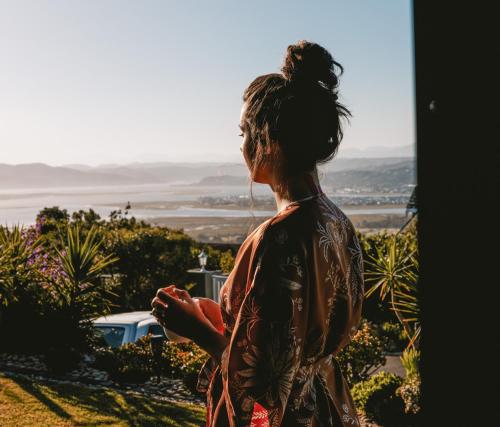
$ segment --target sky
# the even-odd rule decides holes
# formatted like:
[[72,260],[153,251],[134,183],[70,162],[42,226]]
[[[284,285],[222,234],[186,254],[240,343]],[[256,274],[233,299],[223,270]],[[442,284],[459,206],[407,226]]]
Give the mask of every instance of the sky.
[[287,46],[303,39],[319,43],[346,69],[340,80],[339,99],[354,113],[350,123],[345,125],[345,133],[339,153],[379,146],[394,147],[415,143],[413,48],[411,5],[409,0],[252,1],[232,0],[157,0],[126,1],[122,0],[0,0],[0,163],[14,164],[40,162],[55,166],[74,163],[97,164],[163,161],[239,161],[241,157],[238,125],[244,89],[256,76],[279,71]]

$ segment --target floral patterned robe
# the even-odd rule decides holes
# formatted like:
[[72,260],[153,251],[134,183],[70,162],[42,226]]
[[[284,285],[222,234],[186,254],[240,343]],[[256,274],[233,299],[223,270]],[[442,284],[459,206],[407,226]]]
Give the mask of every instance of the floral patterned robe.
[[207,427],[300,426],[358,426],[359,422],[350,393],[335,356],[352,338],[359,325],[364,291],[362,252],[351,221],[323,192],[308,200],[294,203],[261,224],[248,236],[238,251],[234,267],[221,291],[221,308],[226,336],[231,340],[223,353],[220,367],[210,358],[199,373],[198,390],[207,392]]

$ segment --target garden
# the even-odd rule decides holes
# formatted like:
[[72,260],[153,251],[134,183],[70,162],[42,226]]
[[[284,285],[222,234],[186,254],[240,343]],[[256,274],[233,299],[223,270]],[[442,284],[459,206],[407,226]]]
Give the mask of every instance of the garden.
[[[204,397],[196,391],[197,373],[207,357],[206,353],[191,343],[158,342],[150,335],[116,348],[106,347],[92,325],[92,319],[114,313],[150,309],[150,300],[158,288],[173,282],[189,290],[193,285],[186,270],[197,264],[197,255],[202,249],[209,255],[207,268],[230,272],[234,262],[235,250],[220,250],[193,240],[180,229],[153,226],[129,216],[127,209],[112,212],[106,220],[91,210],[70,213],[56,206],[39,211],[34,226],[8,228],[0,226],[0,409],[0,425],[20,425],[19,418],[24,404],[33,415],[44,425],[72,425],[98,422],[114,425],[176,425],[203,425]],[[366,425],[413,427],[418,422],[420,387],[419,364],[420,323],[417,295],[418,261],[415,221],[398,234],[380,233],[368,235],[359,234],[364,256],[366,297],[362,322],[352,342],[336,356],[351,387],[354,400]],[[387,356],[398,357],[404,369],[404,376],[383,369]]]

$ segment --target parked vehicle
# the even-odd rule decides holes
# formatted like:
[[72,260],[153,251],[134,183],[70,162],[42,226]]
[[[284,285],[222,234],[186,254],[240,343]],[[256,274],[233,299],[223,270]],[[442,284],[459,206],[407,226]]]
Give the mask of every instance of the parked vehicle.
[[163,328],[149,311],[135,311],[133,312],[121,313],[104,316],[94,319],[93,323],[96,328],[101,334],[106,343],[111,347],[118,347],[123,344],[137,341],[140,338],[150,333],[154,335],[160,335],[165,336]]

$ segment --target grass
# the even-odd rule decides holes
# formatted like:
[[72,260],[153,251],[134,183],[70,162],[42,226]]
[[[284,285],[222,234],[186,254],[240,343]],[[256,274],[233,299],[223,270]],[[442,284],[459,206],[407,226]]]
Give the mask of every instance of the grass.
[[205,425],[205,408],[201,406],[181,403],[172,403],[118,392],[114,390],[104,389],[93,389],[88,387],[71,384],[44,384],[22,377],[11,378],[0,373],[0,426],[4,427],[11,426],[49,426],[53,427],[80,426],[164,426],[197,427]]

